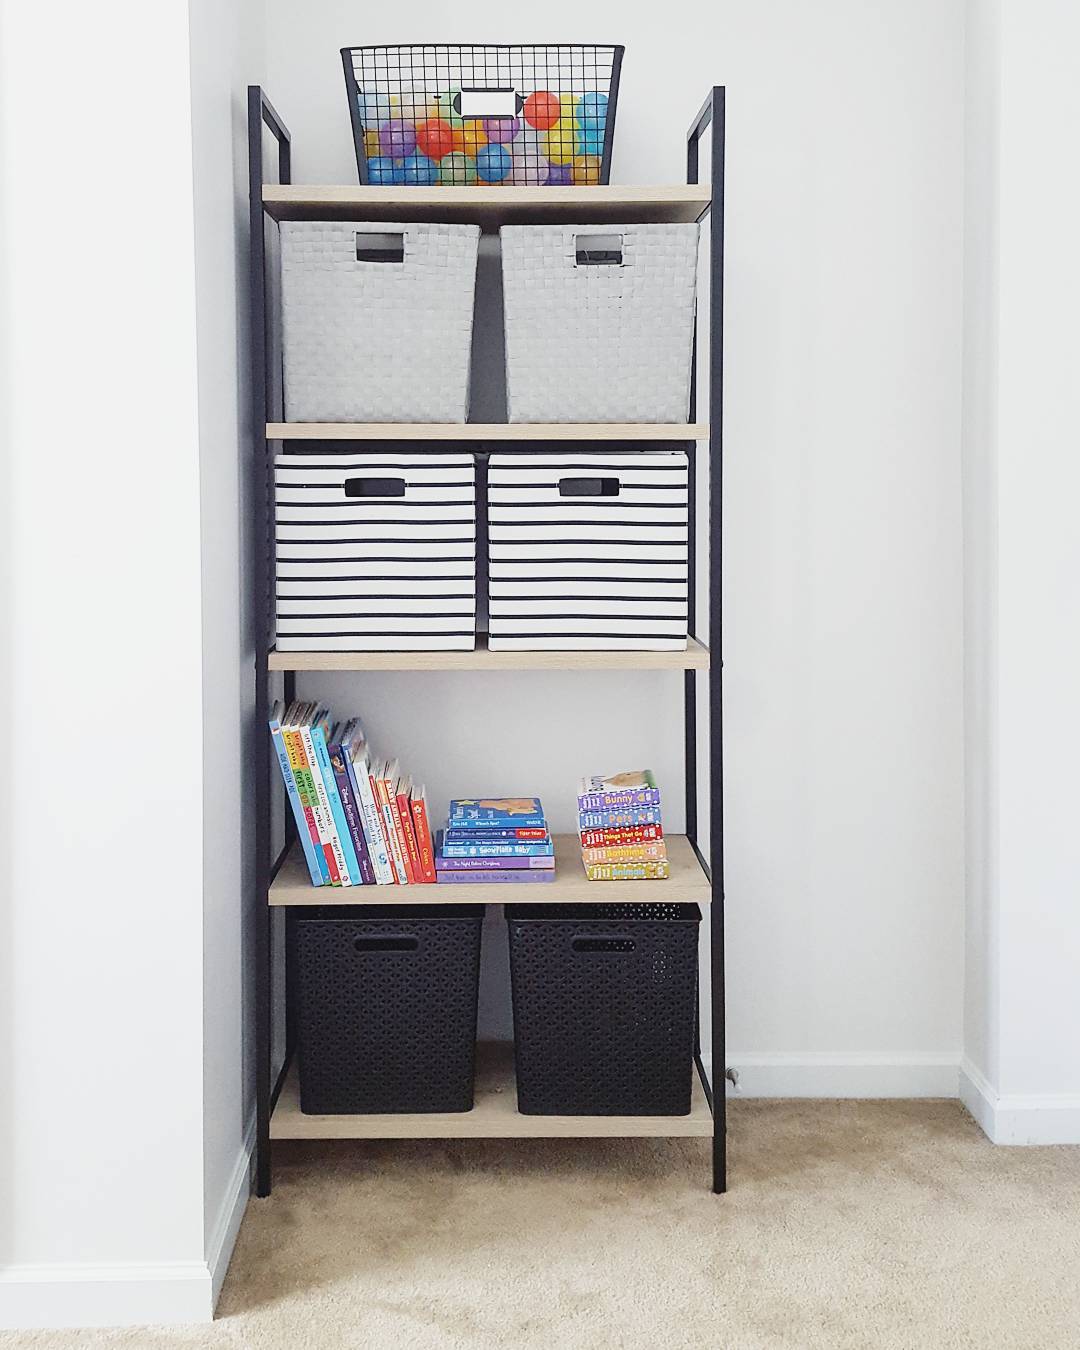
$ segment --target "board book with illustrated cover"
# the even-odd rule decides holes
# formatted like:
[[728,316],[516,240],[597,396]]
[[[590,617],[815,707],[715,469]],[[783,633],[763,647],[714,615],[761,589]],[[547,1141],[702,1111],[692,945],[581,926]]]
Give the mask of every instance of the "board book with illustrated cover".
[[554,856],[554,847],[551,841],[517,843],[513,842],[467,843],[447,843],[444,836],[440,836],[438,847],[440,856],[445,858],[462,857],[533,857]]
[[652,771],[645,769],[583,778],[580,785],[578,799],[579,812],[583,812],[660,805],[660,793]]
[[555,859],[553,855],[537,857],[447,857],[440,854],[436,861],[437,871],[481,871],[553,870],[555,866]]
[[448,828],[443,832],[446,842],[544,842],[549,839],[547,828],[539,827],[496,828],[478,827],[476,828]]
[[450,802],[447,824],[447,829],[524,828],[546,828],[546,821],[540,799],[535,797],[494,797],[478,799],[454,799]]
[[663,839],[663,827],[659,824],[644,824],[635,826],[587,829],[581,830],[581,845],[585,848],[621,847]]
[[607,863],[585,864],[586,878],[591,881],[656,880],[666,879],[670,876],[668,860],[663,860],[628,863]]
[[426,789],[422,786],[411,791],[410,806],[418,846],[422,878],[425,884],[434,884],[437,880],[431,831],[427,804]]
[[579,827],[583,832],[592,829],[618,829],[650,825],[662,826],[662,815],[659,805],[649,806],[614,808],[599,810],[579,810]]
[[296,826],[298,837],[301,843],[312,884],[320,887],[328,880],[329,874],[320,848],[311,808],[301,797],[281,728],[281,724],[285,711],[283,703],[277,699],[272,708],[269,724],[272,740]]
[[586,865],[600,863],[626,863],[644,861],[652,861],[667,858],[665,842],[661,840],[618,847],[592,848],[582,848],[582,859]]

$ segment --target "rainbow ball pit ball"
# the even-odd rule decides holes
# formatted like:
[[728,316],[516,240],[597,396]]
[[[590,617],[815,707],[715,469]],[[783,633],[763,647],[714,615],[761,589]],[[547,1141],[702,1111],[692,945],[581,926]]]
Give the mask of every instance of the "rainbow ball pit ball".
[[510,184],[527,186],[592,185],[601,181],[609,96],[600,92],[576,93],[537,89],[524,98],[517,116],[462,118],[452,105],[460,90],[453,88],[434,91],[415,89],[392,94],[360,92],[358,102],[367,169],[366,181],[374,185],[447,185]]

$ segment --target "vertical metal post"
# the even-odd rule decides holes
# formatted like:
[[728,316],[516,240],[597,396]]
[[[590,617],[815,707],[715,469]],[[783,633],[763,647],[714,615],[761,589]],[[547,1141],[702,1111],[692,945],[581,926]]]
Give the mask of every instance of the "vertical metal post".
[[265,729],[269,687],[268,655],[272,639],[270,460],[265,431],[271,416],[272,382],[270,376],[264,221],[262,190],[264,180],[263,127],[268,127],[277,141],[279,182],[291,181],[291,158],[288,132],[258,85],[248,87],[248,114],[250,258],[249,288],[251,336],[252,432],[252,471],[254,513],[253,549],[255,660],[254,680],[257,753],[254,798],[254,905],[255,909],[256,1135],[256,1195],[267,1196],[271,1185],[269,1130],[272,1086],[272,1026],[271,913],[269,908],[271,795],[273,751]]

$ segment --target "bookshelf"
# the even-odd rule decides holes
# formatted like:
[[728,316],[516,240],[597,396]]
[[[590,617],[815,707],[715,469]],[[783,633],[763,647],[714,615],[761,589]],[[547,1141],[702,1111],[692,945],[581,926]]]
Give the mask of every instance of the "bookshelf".
[[[712,88],[687,134],[687,183],[659,186],[406,188],[291,184],[290,134],[261,89],[252,86],[248,98],[253,404],[252,462],[257,510],[253,571],[257,617],[263,639],[255,665],[255,706],[269,709],[272,682],[287,701],[297,696],[297,680],[306,672],[419,671],[438,672],[667,670],[682,673],[686,834],[668,838],[671,875],[665,882],[586,882],[575,836],[556,837],[556,879],[551,885],[522,888],[495,884],[334,890],[312,888],[295,841],[272,857],[271,830],[277,769],[269,736],[264,737],[256,778],[253,896],[256,924],[256,1192],[267,1196],[272,1184],[272,1141],[286,1139],[701,1137],[711,1139],[713,1191],[727,1187],[726,1109],[722,1074],[725,1059],[720,545],[722,464],[724,89]],[[609,442],[680,445],[690,456],[690,642],[680,651],[490,651],[482,637],[473,651],[276,651],[273,646],[271,466],[275,446],[284,441],[475,443]],[[300,1112],[291,1016],[287,1011],[284,1061],[273,1058],[274,997],[282,968],[280,920],[314,905],[611,902],[692,902],[701,906],[707,925],[701,1018],[708,1029],[722,1089],[715,1091],[700,1053],[690,1114],[679,1117],[526,1116],[517,1112],[511,1053],[507,1046],[478,1047],[475,1109],[455,1114],[314,1116]],[[391,424],[292,423],[281,420],[268,240],[271,223],[289,220],[436,221],[476,223],[488,233],[504,224],[701,222],[709,269],[701,277],[709,321],[696,323],[697,381],[687,424]],[[264,131],[276,142],[278,183],[268,183]],[[706,395],[710,421],[696,421],[697,392]],[[699,489],[700,468],[707,472],[707,485]],[[707,784],[707,810],[698,808]]]

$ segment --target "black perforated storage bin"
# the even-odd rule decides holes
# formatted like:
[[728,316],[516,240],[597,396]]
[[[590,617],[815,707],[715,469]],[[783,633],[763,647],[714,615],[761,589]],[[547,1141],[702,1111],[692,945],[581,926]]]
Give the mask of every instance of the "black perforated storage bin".
[[301,1111],[311,1114],[412,1113],[469,1111],[473,1105],[476,1021],[483,906],[317,906],[294,917],[292,933],[292,973],[296,999]]
[[690,1112],[697,994],[697,950],[700,910],[693,904],[627,903],[587,905],[507,906],[512,985],[518,1109],[526,1115],[684,1115]]

